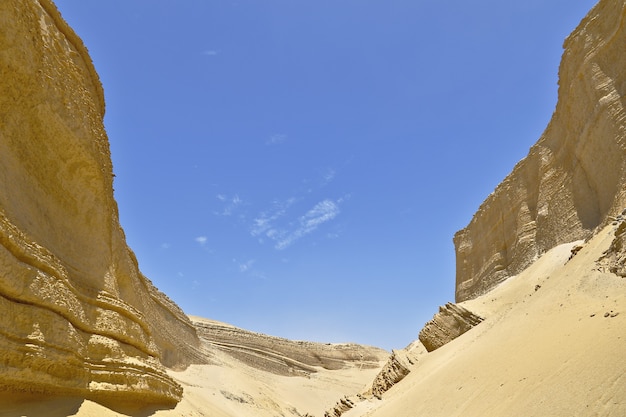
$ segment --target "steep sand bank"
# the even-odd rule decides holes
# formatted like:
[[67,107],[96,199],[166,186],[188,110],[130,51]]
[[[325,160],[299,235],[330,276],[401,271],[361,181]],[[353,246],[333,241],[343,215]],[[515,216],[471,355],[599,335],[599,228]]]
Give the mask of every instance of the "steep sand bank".
[[626,415],[626,287],[626,279],[611,273],[598,261],[612,242],[614,226],[608,226],[589,242],[569,261],[571,249],[581,242],[561,245],[552,249],[526,270],[482,296],[461,304],[485,318],[484,322],[436,351],[422,355],[408,376],[384,395],[382,401],[370,401],[346,413],[345,417],[472,416],[621,416]]

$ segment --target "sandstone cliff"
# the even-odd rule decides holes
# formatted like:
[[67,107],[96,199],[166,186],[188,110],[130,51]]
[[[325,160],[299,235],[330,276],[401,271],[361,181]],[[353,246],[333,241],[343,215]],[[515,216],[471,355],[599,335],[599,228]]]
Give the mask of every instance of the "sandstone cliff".
[[102,87],[85,48],[49,0],[2,0],[0,6],[0,270],[0,389],[100,397],[122,392],[127,399],[137,397],[166,402],[177,401],[182,389],[162,370],[162,364],[171,367],[185,367],[194,359],[199,341],[191,323],[178,307],[162,294],[139,272],[136,259],[126,244],[113,195],[111,162],[107,138],[103,127],[104,103]]
[[467,227],[457,233],[454,238],[457,259],[456,300],[463,301],[484,293],[505,279],[520,272],[541,254],[561,243],[587,238],[622,210],[626,203],[626,118],[624,94],[626,90],[626,55],[623,48],[626,43],[626,2],[622,0],[601,0],[564,42],[565,49],[559,71],[558,104],[548,127],[526,157],[483,203]]

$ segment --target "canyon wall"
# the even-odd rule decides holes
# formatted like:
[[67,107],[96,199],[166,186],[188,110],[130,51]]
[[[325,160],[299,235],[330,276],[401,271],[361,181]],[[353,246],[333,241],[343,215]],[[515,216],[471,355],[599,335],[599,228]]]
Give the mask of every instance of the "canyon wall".
[[113,195],[113,176],[108,142],[103,125],[104,101],[102,88],[86,49],[49,0],[3,0],[0,4],[0,259],[0,389],[100,397],[123,393],[125,399],[136,397],[165,402],[178,401],[183,391],[164,371],[163,366],[181,368],[198,359],[199,340],[191,323],[177,306],[157,290],[139,271],[136,259],[126,244]]
[[528,156],[516,165],[512,172],[482,204],[467,227],[458,232],[454,238],[456,253],[456,301],[460,302],[482,294],[509,277],[520,272],[547,250],[562,243],[590,237],[599,227],[606,224],[626,206],[626,68],[626,56],[623,52],[626,44],[626,0],[601,0],[566,40],[559,72],[558,102],[551,121],[537,143],[530,150]]

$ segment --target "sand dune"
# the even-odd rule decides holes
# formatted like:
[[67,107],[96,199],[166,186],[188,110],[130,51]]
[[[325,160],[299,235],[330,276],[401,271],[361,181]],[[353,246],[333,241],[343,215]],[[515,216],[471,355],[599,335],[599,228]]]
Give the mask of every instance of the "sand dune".
[[626,297],[626,279],[607,272],[599,260],[613,239],[614,226],[609,226],[592,239],[570,261],[571,249],[581,242],[561,245],[551,250],[520,274],[506,281],[488,293],[461,305],[483,316],[485,321],[468,332],[434,352],[422,355],[408,376],[384,395],[383,400],[364,403],[343,415],[348,417],[459,416],[626,416]]

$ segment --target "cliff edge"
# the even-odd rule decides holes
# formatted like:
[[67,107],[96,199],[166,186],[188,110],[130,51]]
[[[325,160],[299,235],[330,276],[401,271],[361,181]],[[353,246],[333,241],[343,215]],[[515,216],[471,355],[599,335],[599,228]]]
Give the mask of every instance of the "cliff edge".
[[113,195],[113,177],[108,142],[103,125],[104,101],[101,85],[85,47],[49,0],[5,0],[0,3],[0,187],[0,356],[0,390],[48,393],[101,398],[123,393],[125,399],[139,398],[157,402],[173,402],[180,399],[183,390],[162,367],[183,368],[198,358],[199,340],[192,324],[177,306],[155,288],[139,271],[135,257],[126,244]]
[[626,70],[626,55],[623,50],[626,43],[626,0],[601,0],[589,13],[564,43],[564,52],[559,71],[558,103],[548,127],[526,156],[482,204],[467,227],[458,232],[454,238],[456,253],[456,301],[461,302],[485,293],[502,281],[521,272],[542,254],[559,244],[588,238],[622,211],[626,204]]

